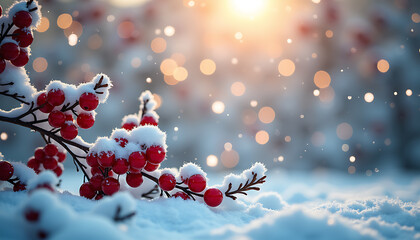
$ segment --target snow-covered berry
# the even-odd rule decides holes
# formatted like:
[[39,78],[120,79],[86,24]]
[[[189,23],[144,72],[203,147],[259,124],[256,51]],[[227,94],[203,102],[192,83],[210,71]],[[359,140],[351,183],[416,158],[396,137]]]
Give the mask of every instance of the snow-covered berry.
[[146,151],[146,157],[148,162],[155,164],[160,164],[164,159],[166,154],[164,148],[161,146],[150,146]]
[[176,179],[174,175],[167,173],[160,175],[158,182],[160,188],[165,191],[170,191],[174,189],[176,185]]
[[216,207],[220,205],[222,203],[223,199],[223,194],[219,189],[215,188],[210,188],[206,190],[203,197],[206,204],[211,207]]
[[19,28],[25,28],[30,26],[32,22],[32,17],[29,12],[25,11],[18,11],[13,17],[13,23]]
[[122,128],[128,130],[126,131],[130,131],[134,128],[138,126],[134,123],[130,122],[128,123],[124,123],[122,126]]
[[57,160],[53,157],[51,157],[47,156],[47,158],[46,156],[43,162],[43,165],[45,169],[51,170],[55,169],[58,165],[58,164]]
[[50,113],[54,108],[54,106],[53,106],[47,102],[47,94],[45,93],[41,93],[37,98],[37,106],[43,106],[40,109],[41,112],[46,113]]
[[27,163],[27,166],[32,169],[34,170],[38,170],[40,167],[41,162],[39,161],[35,158],[30,158]]
[[98,159],[98,157],[96,153],[89,153],[86,157],[86,161],[88,165],[92,167],[92,168],[97,167],[99,166]]
[[51,157],[57,155],[58,151],[58,147],[54,144],[50,143],[51,144],[47,144],[44,148],[44,151],[46,155]]
[[120,175],[124,174],[128,171],[129,167],[128,161],[126,159],[122,158],[118,158],[117,160],[116,158],[114,165],[113,163],[112,169],[115,173]]
[[58,106],[62,104],[64,104],[63,103],[65,99],[65,94],[63,90],[59,89],[53,89],[49,91],[47,95],[47,101],[50,105],[54,106]]
[[79,100],[79,104],[81,108],[87,111],[91,111],[97,108],[98,104],[99,104],[99,100],[96,94],[90,93],[84,93],[80,96]]
[[182,191],[178,192],[172,195],[172,197],[177,198],[179,197],[183,199],[183,200],[187,200],[191,198],[184,192],[180,192]]
[[8,180],[13,176],[14,172],[14,168],[12,164],[6,161],[0,161],[0,180],[2,181],[6,181]]
[[150,125],[157,126],[158,124],[156,120],[151,116],[144,116],[141,121],[140,124],[142,126],[146,125]]
[[140,169],[144,168],[146,164],[146,161],[145,154],[142,152],[137,151],[132,153],[129,156],[129,163],[130,167],[136,169]]
[[63,138],[67,140],[71,140],[75,138],[78,134],[78,130],[76,126],[72,123],[70,122],[65,122],[62,126],[60,130],[60,133]]
[[108,167],[112,167],[115,161],[115,154],[113,152],[109,151],[107,152],[100,152],[98,156],[98,161],[99,165],[105,168]]
[[206,180],[204,176],[200,174],[196,174],[189,177],[188,184],[189,189],[193,192],[200,192],[204,190],[206,186]]
[[149,162],[147,162],[144,168],[144,170],[149,171],[147,172],[152,172],[159,168],[160,164],[153,164]]
[[59,165],[57,165],[57,167],[53,169],[53,172],[58,176],[56,177],[60,177],[61,176],[63,172],[63,168]]
[[111,177],[106,177],[102,183],[102,191],[107,195],[112,195],[118,191],[120,187],[120,185],[117,179]]

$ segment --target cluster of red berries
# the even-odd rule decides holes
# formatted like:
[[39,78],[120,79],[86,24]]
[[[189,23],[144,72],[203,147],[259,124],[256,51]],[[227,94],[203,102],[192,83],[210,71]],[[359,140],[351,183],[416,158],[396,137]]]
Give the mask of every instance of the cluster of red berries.
[[[206,179],[203,175],[199,174],[195,174],[190,177],[185,179],[181,178],[184,184],[188,185],[189,190],[195,193],[199,193],[203,191],[206,187]],[[223,200],[223,194],[219,189],[215,188],[210,188],[205,191],[203,199],[208,206],[215,207],[221,204]],[[175,188],[176,184],[176,180],[175,176],[169,173],[166,173],[161,175],[158,181],[160,188],[165,191],[171,191]],[[179,197],[185,200],[190,199],[190,198],[185,192],[179,191],[171,196],[176,198]]]
[[38,174],[42,171],[42,167],[46,170],[50,170],[54,172],[59,178],[63,171],[63,166],[61,163],[65,161],[66,157],[66,152],[61,152],[56,145],[50,143],[43,147],[35,148],[34,156],[29,159],[27,163],[27,166],[32,169]]
[[156,121],[154,117],[146,115],[144,115],[141,119],[140,123],[138,126],[135,122],[131,121],[124,122],[122,125],[122,128],[128,131],[130,131],[135,128],[139,126],[139,125],[142,126],[149,125],[158,126],[158,122]]
[[[140,171],[143,169],[149,172],[155,171],[159,167],[160,163],[164,160],[166,153],[162,146],[151,146],[144,151],[136,151],[131,153],[127,159],[123,158],[116,158],[115,153],[111,151],[95,153],[92,152],[87,155],[86,160],[87,164],[91,167],[91,171],[92,177],[89,182],[84,183],[80,188],[80,195],[90,199],[94,198],[102,198],[103,194],[108,195],[112,195],[120,189],[120,185],[117,179],[113,178],[113,173],[120,175],[126,174],[126,181],[129,186],[135,188],[140,186],[143,182],[143,177]],[[125,147],[129,140],[122,138],[113,139],[118,142],[121,147]]]
[[26,185],[19,181],[16,182],[11,180],[12,177],[14,173],[14,169],[13,165],[9,162],[5,161],[0,161],[0,181],[11,181],[9,182],[13,184],[13,190],[14,192],[21,191],[26,189]]
[[[12,33],[12,38],[15,42],[0,43],[0,73],[4,72],[6,65],[6,60],[10,61],[14,66],[19,67],[25,66],[29,60],[28,50],[26,48],[32,44],[33,38],[32,32],[29,28],[32,23],[32,18],[31,14],[27,11],[18,11],[13,17],[13,24],[18,28]],[[2,11],[0,9],[0,17]]]
[[[46,92],[40,94],[37,99],[37,104],[40,108],[40,112],[49,113],[48,118],[49,125],[55,128],[60,128],[60,132],[61,136],[65,139],[70,140],[74,139],[78,134],[78,129],[74,122],[73,115],[71,111],[63,112],[60,110],[54,108],[63,104],[65,100],[65,94],[63,90],[59,89],[50,89],[47,94]],[[80,112],[77,116],[76,120],[77,124],[80,128],[87,129],[93,126],[95,121],[94,116],[91,111],[95,110],[99,104],[99,100],[95,93],[83,93],[79,99],[79,105],[84,111]]]

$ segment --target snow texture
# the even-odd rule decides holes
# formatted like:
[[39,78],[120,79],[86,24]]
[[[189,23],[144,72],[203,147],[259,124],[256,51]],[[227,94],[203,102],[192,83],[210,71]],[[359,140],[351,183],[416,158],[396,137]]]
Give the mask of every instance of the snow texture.
[[54,172],[53,172],[49,170],[45,170],[35,177],[30,179],[28,183],[28,190],[33,190],[37,188],[38,186],[45,185],[45,184],[50,186],[54,188],[58,183],[58,179]]
[[29,12],[32,18],[32,22],[30,26],[31,27],[37,27],[42,17],[41,12],[41,8],[36,0],[34,0],[32,3],[27,6],[27,2],[25,1],[19,2],[15,2],[8,10],[8,17],[12,19],[15,14],[20,11],[27,11],[32,9],[37,8],[37,10]]
[[131,115],[127,115],[123,117],[121,125],[125,124],[126,123],[133,123],[137,125],[138,126],[140,124],[139,117],[137,114],[129,114]]
[[179,171],[180,175],[181,178],[185,180],[194,175],[199,174],[204,176],[205,178],[207,175],[199,166],[194,163],[186,163],[181,167]]
[[36,178],[37,175],[36,174],[33,169],[29,168],[26,164],[19,162],[11,162],[14,168],[14,176],[18,177],[21,182],[25,184],[28,184],[30,180]]

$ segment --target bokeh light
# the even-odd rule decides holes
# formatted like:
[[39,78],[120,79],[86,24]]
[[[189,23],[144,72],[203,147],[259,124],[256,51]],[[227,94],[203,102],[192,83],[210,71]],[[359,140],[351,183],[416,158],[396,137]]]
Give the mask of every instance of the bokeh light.
[[48,30],[50,26],[50,22],[48,18],[44,16],[43,16],[40,21],[40,23],[36,29],[36,31],[40,32],[44,32]]
[[369,103],[373,102],[374,98],[374,95],[372,93],[368,92],[366,94],[365,92],[364,99],[367,103]]
[[175,60],[167,58],[168,59],[165,59],[161,62],[160,69],[163,74],[168,76],[172,76],[173,75],[175,70],[178,66]]
[[221,162],[222,163],[224,167],[228,168],[232,168],[236,166],[239,162],[239,155],[235,150],[232,150],[228,151],[223,151],[220,158]]
[[380,72],[385,73],[389,70],[389,64],[387,60],[383,59],[382,59],[378,61],[377,64],[377,68]]
[[351,125],[345,122],[343,123],[341,123],[337,126],[336,131],[337,136],[342,140],[347,140],[351,138],[353,134],[353,129]]
[[266,131],[262,130],[261,130],[257,132],[255,136],[255,139],[257,143],[262,145],[266,144],[269,140],[269,135]]
[[241,82],[237,81],[239,82],[234,82],[231,86],[231,93],[235,96],[241,96],[245,93],[246,89],[245,85]]
[[267,124],[273,122],[275,118],[275,111],[270,107],[264,107],[262,108],[261,108],[258,114],[259,119],[262,123],[266,123]]
[[153,52],[157,53],[161,53],[165,51],[167,46],[166,40],[160,37],[157,37],[153,39],[151,43],[151,48]]
[[225,104],[221,101],[215,101],[214,103],[213,101],[212,107],[212,111],[217,114],[220,114],[224,112],[225,108]]
[[213,155],[208,155],[206,160],[207,164],[209,167],[213,167],[217,166],[218,162],[218,160],[217,156]]
[[216,65],[214,61],[210,59],[205,59],[201,61],[200,66],[200,71],[205,75],[211,75],[215,72],[216,68]]
[[38,72],[43,72],[47,69],[48,65],[48,63],[46,59],[42,57],[37,57],[39,58],[34,59],[32,66],[35,71]]
[[188,75],[188,71],[183,67],[176,67],[173,72],[173,77],[178,81],[183,81],[187,79]]
[[72,15],[65,13],[60,15],[59,16],[57,19],[57,23],[58,27],[62,29],[66,29],[70,27],[72,25],[73,21]]
[[283,76],[287,76],[287,77],[292,75],[295,71],[295,65],[293,61],[289,59],[282,59],[278,65],[278,69],[279,73]]
[[321,71],[323,70],[316,72],[314,76],[314,84],[319,88],[325,88],[329,87],[329,86],[331,82],[331,78],[329,74],[325,71]]

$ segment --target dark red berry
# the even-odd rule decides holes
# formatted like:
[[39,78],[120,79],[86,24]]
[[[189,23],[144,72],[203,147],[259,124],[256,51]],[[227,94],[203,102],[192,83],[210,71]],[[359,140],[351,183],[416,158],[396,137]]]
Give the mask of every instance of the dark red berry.
[[166,154],[164,148],[161,146],[150,146],[146,151],[146,159],[151,163],[156,164],[160,164],[164,159]]
[[58,106],[62,104],[65,100],[65,94],[63,90],[59,89],[53,89],[49,91],[47,95],[47,101],[50,105],[54,106]]
[[153,164],[149,162],[147,162],[144,168],[144,170],[149,171],[147,172],[152,172],[159,168],[160,164]]
[[206,180],[204,176],[200,174],[196,174],[189,177],[188,184],[189,189],[193,192],[200,192],[204,190],[206,186]]
[[103,198],[104,195],[100,193],[99,193],[95,196],[95,200],[99,200]]
[[25,212],[25,219],[30,222],[34,222],[38,221],[39,217],[39,212],[35,210],[30,209],[26,211]]
[[85,182],[87,183],[83,183],[80,188],[79,191],[80,196],[90,199],[94,198],[96,194],[96,192],[93,187],[91,183],[89,182]]
[[45,169],[52,170],[56,168],[58,164],[57,160],[53,157],[51,157],[47,156],[43,162],[43,165]]
[[120,175],[124,174],[128,171],[129,165],[127,160],[123,158],[118,158],[117,160],[116,158],[114,165],[113,163],[112,169],[115,173]]
[[106,168],[107,167],[112,167],[115,161],[115,154],[113,152],[109,151],[107,152],[100,152],[98,156],[98,161],[99,165]]
[[126,181],[129,186],[133,188],[139,187],[143,182],[143,178],[141,173],[130,173],[126,175]]
[[66,121],[70,121],[73,122],[73,117],[71,113],[67,112],[63,114],[65,114],[65,117]]
[[101,190],[101,186],[104,179],[104,176],[101,174],[95,174],[95,175],[91,177],[90,182],[92,186],[95,191],[99,191]]
[[51,143],[49,144],[48,144],[44,147],[44,151],[46,155],[51,157],[57,155],[58,151],[58,150],[57,146]]
[[46,155],[44,149],[45,148],[39,147],[38,149],[37,147],[34,153],[34,154],[35,160],[36,158],[39,162],[43,162],[43,161]]
[[126,131],[131,131],[131,130],[136,127],[138,126],[134,123],[124,123],[122,126],[122,128],[128,130]]
[[0,55],[3,59],[8,60],[12,60],[16,59],[19,55],[20,50],[19,49],[18,45],[12,42],[7,42],[0,46]]
[[22,183],[19,181],[13,186],[13,191],[16,192],[26,190],[26,185]]
[[12,64],[17,67],[22,67],[26,65],[28,63],[29,59],[28,52],[24,49],[21,48],[19,53],[18,57],[12,60],[11,61]]
[[2,8],[0,4],[0,18],[2,15]]
[[118,143],[119,143],[120,146],[124,148],[128,142],[128,140],[124,138],[115,138],[114,140]]
[[77,123],[79,127],[83,129],[87,129],[93,126],[95,121],[95,120],[92,114],[91,113],[83,112],[79,114],[77,118]]
[[106,177],[102,183],[102,191],[107,195],[112,195],[118,191],[120,187],[120,185],[117,179],[111,177]]
[[14,171],[14,168],[12,164],[6,161],[0,161],[0,180],[2,181],[6,181],[10,179],[13,175]]
[[139,151],[131,153],[129,157],[129,161],[130,167],[136,169],[140,169],[144,168],[146,164],[146,160],[145,155],[143,152],[137,152]]
[[65,114],[62,112],[58,110],[54,110],[49,114],[48,119],[49,125],[55,128],[59,128],[63,125],[66,120]]
[[5,70],[6,66],[6,61],[4,59],[0,57],[0,74]]
[[84,93],[80,96],[79,100],[79,104],[81,108],[87,111],[91,111],[97,108],[99,101],[98,97],[93,93]]
[[174,176],[172,174],[166,173],[162,175],[161,175],[158,181],[159,182],[159,186],[162,190],[166,191],[170,191],[174,189],[176,184],[176,180]]
[[57,167],[53,169],[53,172],[58,176],[56,177],[60,177],[61,176],[63,172],[63,168],[59,165],[57,165]]
[[27,166],[32,169],[37,170],[40,168],[40,164],[42,164],[35,158],[30,158],[27,163]]
[[141,126],[148,125],[152,125],[157,126],[158,124],[157,122],[153,117],[149,116],[144,116],[141,121],[140,124]]
[[41,112],[46,113],[50,113],[54,108],[54,106],[53,106],[47,102],[47,94],[45,93],[43,93],[39,95],[37,99],[37,106],[43,106],[40,109]]
[[191,198],[184,192],[178,192],[174,194],[173,193],[172,197],[177,198],[179,197],[183,199],[183,200],[187,200]]
[[16,29],[13,33],[13,37],[12,37],[17,43],[18,41],[18,45],[22,48],[28,47],[33,41],[33,37],[31,31],[27,29]]
[[86,157],[86,161],[89,166],[94,167],[98,167],[99,165],[98,161],[98,157],[96,153],[89,153]]
[[130,173],[138,173],[142,171],[139,169],[137,169],[130,167],[129,170]]
[[76,126],[73,123],[69,122],[65,122],[62,126],[60,130],[61,135],[64,139],[69,140],[71,140],[75,138],[78,134],[78,130]]
[[45,184],[41,184],[37,185],[35,189],[33,190],[41,189],[45,189],[51,191],[51,192],[55,192],[54,188],[49,184],[47,183],[43,183]]
[[32,17],[29,12],[25,11],[18,11],[13,17],[13,23],[19,28],[23,28],[28,27],[31,25],[32,21]]
[[65,161],[66,157],[66,153],[64,152],[59,152],[57,153],[58,161],[59,162],[61,163]]
[[223,199],[223,194],[219,189],[215,188],[211,188],[206,190],[203,197],[206,204],[211,207],[216,207],[220,205],[222,203]]

